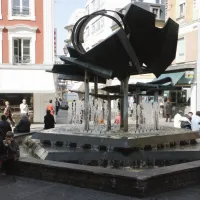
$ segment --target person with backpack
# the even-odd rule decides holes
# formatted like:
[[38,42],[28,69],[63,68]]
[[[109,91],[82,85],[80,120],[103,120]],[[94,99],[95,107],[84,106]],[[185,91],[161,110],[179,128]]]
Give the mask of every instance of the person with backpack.
[[9,102],[7,100],[5,103],[5,107],[6,106],[4,110],[4,114],[6,117],[7,120],[8,118],[12,126],[15,126],[15,124],[12,118],[12,113]]

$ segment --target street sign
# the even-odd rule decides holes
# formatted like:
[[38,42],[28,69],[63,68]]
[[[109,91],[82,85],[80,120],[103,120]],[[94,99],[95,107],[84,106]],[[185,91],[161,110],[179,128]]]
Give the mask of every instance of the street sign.
[[186,71],[185,74],[185,78],[188,79],[193,79],[194,77],[194,71]]

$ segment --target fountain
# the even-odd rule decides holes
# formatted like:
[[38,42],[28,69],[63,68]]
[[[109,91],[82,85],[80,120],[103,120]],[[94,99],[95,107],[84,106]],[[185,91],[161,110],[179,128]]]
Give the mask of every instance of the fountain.
[[[165,90],[181,90],[181,87],[175,87],[171,79],[167,78],[147,83],[128,84],[130,75],[149,73],[153,73],[157,76],[164,72],[174,59],[176,54],[176,50],[178,33],[178,24],[169,18],[163,30],[155,27],[155,18],[153,14],[134,5],[131,5],[125,15],[115,12],[119,16],[121,21],[109,15],[109,11],[104,10],[95,12],[91,15],[87,15],[78,20],[73,29],[72,38],[73,47],[69,46],[68,49],[71,57],[61,56],[61,59],[65,64],[54,66],[51,72],[63,74],[70,80],[84,80],[85,88],[84,92],[76,91],[72,92],[84,93],[84,100],[77,101],[69,104],[69,115],[71,124],[69,125],[49,130],[42,131],[33,135],[32,139],[48,140],[55,143],[61,141],[65,141],[65,146],[72,144],[77,144],[74,146],[90,146],[91,149],[106,147],[106,149],[115,149],[119,148],[131,150],[141,148],[143,149],[161,146],[172,143],[179,143],[184,140],[190,141],[199,138],[199,133],[185,130],[159,126],[159,109],[158,96]],[[116,22],[119,26],[119,30],[114,33],[96,46],[87,52],[83,49],[84,37],[83,38],[84,29],[90,20],[99,15],[110,18]],[[113,86],[108,86],[101,89],[107,93],[102,94],[98,94],[98,82],[106,83],[106,80],[116,78],[120,79],[121,85]],[[136,102],[132,103],[133,111],[131,119],[132,123],[128,125],[128,96],[136,96]],[[146,96],[154,96],[154,103],[145,103],[140,100],[144,92]],[[121,118],[120,126],[113,123],[115,116],[120,111]],[[94,82],[94,93],[89,93],[89,82]],[[141,47],[145,40],[146,48]],[[111,109],[111,105],[114,100],[114,109]],[[143,26],[138,25],[137,21],[141,22]],[[120,105],[120,110],[118,108],[118,101]]]
[[[167,127],[162,127],[159,123],[159,111],[158,96],[165,90],[180,90],[181,88],[175,87],[169,78],[144,84],[145,83],[128,84],[129,77],[132,75],[148,73],[154,73],[157,77],[162,74],[175,58],[178,34],[178,25],[170,18],[163,29],[159,29],[155,27],[155,15],[134,5],[131,5],[125,15],[115,12],[120,17],[121,21],[109,15],[109,11],[104,10],[85,16],[78,20],[73,29],[72,38],[73,47],[67,47],[71,57],[61,56],[61,59],[65,64],[54,66],[51,72],[66,75],[66,79],[84,81],[85,87],[84,96],[84,100],[77,101],[69,104],[68,116],[71,123],[62,127],[37,132],[22,142],[26,149],[34,148],[32,153],[42,160],[48,160],[81,164],[76,166],[66,165],[69,169],[70,173],[77,169],[79,173],[87,174],[87,183],[82,180],[78,180],[86,184],[90,183],[92,171],[98,171],[101,175],[102,169],[96,168],[87,168],[83,165],[101,166],[107,168],[116,168],[131,171],[166,166],[200,159],[198,152],[198,145],[192,150],[191,146],[186,150],[182,150],[182,144],[186,145],[190,145],[193,140],[200,138],[199,132],[194,132],[186,130]],[[99,15],[110,18],[116,22],[120,28],[114,33],[96,46],[87,52],[83,48],[84,39],[83,35],[84,29],[90,20]],[[151,187],[156,190],[151,184],[145,185],[148,172],[144,171],[143,176],[134,178],[128,173],[108,169],[105,173],[112,176],[111,183],[113,188],[125,177],[127,181],[134,179],[134,192],[143,193],[151,191]],[[102,94],[98,94],[98,82],[106,83],[106,80],[116,78],[120,80],[121,84],[116,86],[108,86],[101,89],[107,93]],[[128,96],[136,96],[136,102],[132,102],[132,106],[133,110],[131,118],[128,117]],[[144,91],[146,96],[154,96],[154,103],[141,102],[140,98]],[[113,123],[115,116],[119,111],[121,116],[121,121],[120,125]],[[94,82],[95,93],[89,93],[89,82]],[[79,184],[74,182],[73,176],[66,175],[71,184]],[[44,146],[44,141],[48,141],[49,146]],[[37,167],[42,164],[35,161]],[[34,141],[38,145],[33,145]],[[22,166],[27,164],[22,162]],[[117,176],[113,178],[113,173]],[[117,183],[115,179],[119,178]],[[163,185],[167,183],[166,180]]]

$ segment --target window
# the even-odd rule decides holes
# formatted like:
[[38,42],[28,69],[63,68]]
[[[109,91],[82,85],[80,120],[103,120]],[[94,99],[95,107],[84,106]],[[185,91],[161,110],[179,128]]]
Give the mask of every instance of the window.
[[85,36],[86,38],[89,37],[89,27],[86,27],[85,32]]
[[12,16],[19,16],[17,15],[24,16],[29,16],[30,14],[30,9],[29,0],[12,0]]
[[13,40],[14,44],[13,46],[14,50],[13,48],[14,51],[13,64],[29,64],[31,59],[30,58],[30,39],[15,39]]
[[101,29],[105,28],[104,27],[104,17],[102,17],[101,20]]
[[160,8],[156,7],[151,7],[151,12],[155,14],[157,19],[161,18],[160,17]]
[[104,4],[104,0],[99,0],[100,2],[100,7]]
[[185,16],[185,3],[181,3],[183,4],[180,4],[180,17]]
[[176,62],[184,62],[185,58],[185,38],[180,38],[178,41],[177,47],[176,58]]
[[95,10],[99,10],[100,8],[100,0],[95,0],[96,8]]
[[93,23],[92,26],[92,34],[96,33],[95,32],[95,23]]
[[35,0],[7,0],[8,2],[8,20],[26,20],[35,21]]
[[92,12],[95,12],[95,0],[94,0],[91,2],[92,8]]
[[156,4],[161,4],[161,0],[156,0]]
[[96,20],[95,27],[95,32],[98,32],[100,29],[100,20],[98,20],[97,22]]
[[86,15],[90,14],[89,13],[89,4],[86,8]]

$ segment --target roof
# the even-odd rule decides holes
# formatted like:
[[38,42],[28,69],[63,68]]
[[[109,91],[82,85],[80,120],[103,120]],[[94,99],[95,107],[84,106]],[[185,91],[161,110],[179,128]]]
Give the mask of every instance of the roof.
[[[84,81],[85,70],[76,65],[70,64],[55,64],[53,67],[53,69],[48,71],[49,72],[60,74],[58,78],[60,79],[67,80],[80,81]],[[90,83],[91,82],[95,82],[94,81],[95,74],[94,74],[91,72],[88,73]],[[106,79],[102,78],[103,77],[98,77],[98,82],[101,83],[106,83]]]
[[[170,77],[166,77],[163,79],[161,79],[147,83],[142,83],[138,82],[135,84],[128,84],[129,92],[132,93],[136,92],[136,89],[139,88],[141,92],[142,91],[152,91],[150,92],[156,91],[173,90],[181,90],[181,87],[175,87],[171,78]],[[102,90],[106,91],[110,93],[120,93],[120,89],[121,87],[120,85],[117,85],[113,86],[108,86],[101,89]],[[165,85],[166,84],[168,85]]]

